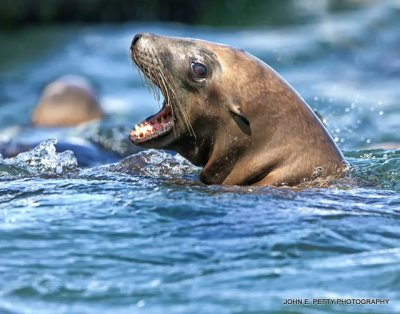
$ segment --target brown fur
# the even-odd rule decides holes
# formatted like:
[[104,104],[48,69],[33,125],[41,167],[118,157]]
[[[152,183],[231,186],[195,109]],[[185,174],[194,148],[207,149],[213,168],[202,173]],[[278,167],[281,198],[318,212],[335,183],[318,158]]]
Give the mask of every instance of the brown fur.
[[[343,156],[319,119],[299,95],[275,71],[258,59],[246,52],[224,45],[198,40],[166,37],[149,34],[141,34],[131,47],[133,61],[142,69],[147,67],[153,75],[157,75],[157,65],[164,72],[169,73],[170,87],[175,94],[171,102],[176,118],[173,132],[165,137],[154,139],[142,145],[146,147],[173,149],[195,164],[204,167],[200,175],[201,182],[209,184],[246,185],[296,185],[316,177],[341,176],[346,168]],[[209,70],[208,78],[201,82],[196,82],[190,76],[190,63],[194,60],[206,64]],[[188,116],[195,135],[191,134],[183,121],[183,115],[177,108],[176,102],[180,104]]]
[[93,120],[102,119],[103,113],[96,97],[93,89],[89,83],[83,78],[74,76],[66,76],[60,78],[53,82],[47,85],[39,102],[33,113],[32,121],[34,125],[55,127],[70,126]]

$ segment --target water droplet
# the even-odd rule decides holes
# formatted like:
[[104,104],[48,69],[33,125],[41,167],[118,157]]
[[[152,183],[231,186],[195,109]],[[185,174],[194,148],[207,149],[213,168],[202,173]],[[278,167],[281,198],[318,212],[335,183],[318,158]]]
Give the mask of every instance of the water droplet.
[[139,300],[136,304],[137,307],[140,308],[141,308],[145,306],[145,301],[143,300]]
[[161,280],[159,279],[154,279],[156,280],[152,280],[150,283],[150,287],[157,287],[161,284]]

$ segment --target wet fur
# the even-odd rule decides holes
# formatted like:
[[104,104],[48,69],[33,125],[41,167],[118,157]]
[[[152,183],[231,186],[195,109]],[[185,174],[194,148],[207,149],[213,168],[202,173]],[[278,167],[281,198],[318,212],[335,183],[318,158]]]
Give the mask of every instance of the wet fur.
[[[142,34],[140,40],[132,48],[132,59],[150,80],[159,87],[167,100],[172,106],[175,118],[174,132],[168,136],[147,143],[145,147],[173,149],[196,165],[204,167],[200,175],[201,182],[209,184],[250,185],[296,185],[323,177],[340,177],[346,172],[347,166],[341,153],[318,118],[299,95],[272,69],[258,59],[243,51],[227,46],[199,40],[167,37],[150,34]],[[201,62],[208,67],[208,77],[200,81],[192,78],[189,65],[194,62]]]

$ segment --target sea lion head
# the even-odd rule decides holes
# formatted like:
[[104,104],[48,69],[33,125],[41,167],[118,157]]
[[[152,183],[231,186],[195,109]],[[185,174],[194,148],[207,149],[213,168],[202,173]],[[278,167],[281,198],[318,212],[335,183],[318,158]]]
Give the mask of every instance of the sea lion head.
[[47,84],[36,107],[32,116],[32,121],[35,126],[56,127],[74,126],[86,122],[101,119],[103,116],[103,112],[99,103],[98,97],[92,84],[86,78],[76,75],[64,75]]
[[[316,129],[315,135],[319,138],[327,136],[327,141],[331,141],[319,120],[293,89],[273,70],[257,58],[242,50],[225,45],[200,40],[169,37],[146,33],[141,33],[134,36],[131,47],[131,56],[134,63],[144,75],[145,79],[156,94],[158,89],[163,93],[164,100],[161,110],[135,126],[130,135],[130,139],[134,144],[149,148],[159,148],[175,150],[196,165],[204,167],[199,179],[206,183],[249,184],[260,180],[273,170],[285,159],[292,157],[291,152],[284,149],[292,141],[301,138],[308,128],[307,124],[314,124]],[[289,122],[290,116],[294,117],[295,123]],[[294,136],[286,131],[289,126]]]
[[[251,75],[246,76],[242,74],[242,67],[249,68],[258,68],[253,58],[245,52],[225,45],[208,42],[201,40],[166,37],[150,34],[137,34],[134,39],[131,48],[131,55],[133,61],[145,75],[145,80],[160,89],[164,97],[163,107],[158,113],[146,119],[131,132],[130,140],[135,144],[150,148],[167,148],[177,150],[187,157],[193,155],[191,159],[197,164],[204,165],[210,149],[202,149],[207,146],[211,146],[217,139],[216,135],[223,129],[233,131],[226,124],[237,125],[238,136],[251,132],[250,123],[243,111],[247,104],[242,102],[243,91],[247,89],[248,85],[255,77]],[[179,149],[183,142],[185,149]]]

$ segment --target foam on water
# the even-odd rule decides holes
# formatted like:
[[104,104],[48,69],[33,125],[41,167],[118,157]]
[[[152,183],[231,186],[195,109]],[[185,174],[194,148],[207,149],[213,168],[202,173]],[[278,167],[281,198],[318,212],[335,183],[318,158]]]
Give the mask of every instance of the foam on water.
[[61,153],[57,153],[54,145],[57,143],[57,139],[48,139],[39,144],[31,151],[20,153],[16,157],[12,158],[3,159],[0,154],[0,177],[15,176],[60,176],[77,171],[78,167],[77,161],[72,151],[65,151]]
[[110,167],[110,171],[143,175],[155,178],[165,177],[166,178],[177,178],[185,176],[195,175],[199,172],[199,168],[195,166],[178,154],[174,154],[160,150],[147,150],[128,157],[124,159],[120,162]]
[[[117,163],[93,168],[82,171],[78,167],[77,161],[72,151],[65,151],[57,154],[55,146],[58,140],[48,139],[36,146],[33,150],[21,153],[13,158],[3,159],[0,153],[0,179],[7,179],[37,176],[44,177],[71,175],[75,177],[103,177],[109,175],[113,177],[117,174],[123,174],[128,177],[145,176],[157,179],[161,178],[172,179],[188,178],[198,182],[197,176],[200,170],[178,154],[161,150],[146,150],[129,156]],[[358,150],[344,152],[351,169],[350,174],[343,179],[334,182],[333,186],[337,188],[364,187],[375,187],[400,191],[400,150]]]

